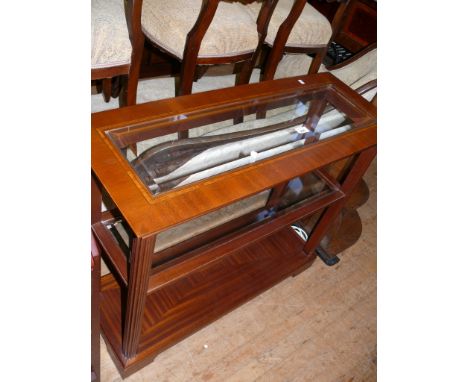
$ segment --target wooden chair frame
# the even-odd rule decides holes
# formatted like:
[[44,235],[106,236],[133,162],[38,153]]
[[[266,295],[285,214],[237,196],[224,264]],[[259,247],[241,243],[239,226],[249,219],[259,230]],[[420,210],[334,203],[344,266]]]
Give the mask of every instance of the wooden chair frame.
[[[132,14],[132,0],[125,1],[125,14],[129,36],[132,47],[132,51],[130,63],[122,65],[105,68],[91,69],[91,80],[102,80],[102,91],[106,102],[108,102],[111,96],[119,96],[119,107],[136,105],[136,89],[127,89],[130,82],[128,77],[135,76],[135,70],[138,77],[139,65],[137,59],[135,47],[139,42],[138,38],[139,36],[133,27],[131,16]],[[122,80],[117,89],[117,91],[113,91],[112,86],[112,79],[119,76]]]
[[[234,56],[210,58],[198,58],[201,43],[214,17],[220,0],[204,0],[197,20],[187,37],[181,67],[180,83],[176,92],[177,96],[191,93],[193,81],[196,77],[196,70],[198,65],[228,64],[238,62],[243,62],[242,68],[236,79],[236,85],[245,84],[249,82],[252,71],[260,53],[266,36],[270,20],[278,0],[265,0],[263,4],[257,20],[257,29],[259,36],[259,43],[257,49],[252,53]],[[91,74],[91,80],[102,80],[102,90],[107,103],[111,95],[116,96],[120,94],[119,106],[128,106],[136,104],[138,82],[145,41],[145,37],[141,28],[142,0],[126,0],[125,5],[125,13],[132,49],[131,60],[130,64],[107,68],[92,69]],[[296,0],[295,9],[281,27],[281,32],[288,36],[298,17],[305,4],[305,0]],[[112,87],[112,81],[113,77],[121,77],[122,81],[116,91]],[[162,47],[156,45],[149,41],[154,46],[172,56],[170,52],[165,51]],[[276,50],[282,50],[281,43],[275,43]],[[247,4],[255,0],[238,0]]]
[[[376,42],[369,45],[354,55],[350,58],[338,64],[325,66],[328,71],[336,70],[347,66],[351,64],[367,54],[368,53],[376,49],[377,49],[377,42]],[[354,90],[361,95],[374,88],[377,87],[377,79],[369,82]],[[370,102],[375,106],[377,106],[377,93]]]
[[[105,101],[109,102],[111,96],[117,96],[113,90],[112,83],[112,78],[123,76],[127,76],[129,72],[130,68],[130,64],[129,64],[106,68],[91,69],[91,81],[100,80],[102,81],[102,91]],[[121,101],[122,102],[121,106],[123,106],[128,103],[126,103],[124,98],[122,98]]]
[[317,73],[324,58],[326,56],[329,44],[333,41],[341,26],[344,14],[350,0],[325,0],[328,2],[339,2],[340,4],[335,14],[331,24],[332,30],[332,34],[327,44],[323,47],[309,48],[290,47],[286,46],[287,41],[294,25],[300,16],[305,6],[306,0],[297,0],[293,6],[290,13],[285,21],[279,29],[273,45],[268,54],[263,71],[262,80],[269,80],[273,79],[278,65],[284,53],[295,53],[316,54],[309,69],[308,74],[312,74]]
[[[259,15],[257,25],[257,29],[259,36],[259,43],[257,48],[253,53],[231,56],[208,58],[199,58],[198,55],[202,41],[214,17],[220,0],[203,0],[199,15],[196,22],[188,34],[185,45],[182,62],[180,78],[180,83],[176,91],[177,96],[192,93],[192,85],[195,78],[197,65],[229,64],[239,62],[244,62],[240,75],[236,78],[236,85],[248,83],[254,65],[266,36],[269,20],[276,4],[278,0],[265,0]],[[145,39],[141,26],[141,22],[142,6],[143,0],[129,0],[127,4],[127,20],[129,27],[134,53],[132,57],[132,62],[134,69],[130,71],[128,88],[129,98],[131,101],[135,97],[138,84],[138,76],[142,58]],[[180,59],[148,39],[151,45],[177,59]],[[255,0],[240,0],[243,2],[251,2]]]
[[[259,43],[257,48],[254,52],[241,55],[210,58],[199,58],[198,55],[202,41],[214,17],[220,0],[203,0],[198,19],[187,36],[183,55],[180,78],[180,82],[176,91],[176,96],[191,94],[192,90],[192,85],[197,75],[197,66],[203,65],[228,64],[243,62],[242,68],[236,79],[236,85],[247,84],[250,79],[251,73],[260,53],[266,37],[270,20],[278,0],[264,0],[257,19],[257,29],[259,36]],[[144,48],[145,38],[141,26],[142,0],[129,0],[127,4],[127,21],[129,26],[134,53],[132,60],[133,69],[129,77],[128,91],[130,101],[135,97],[138,84],[138,75]],[[274,45],[274,51],[281,55],[286,41],[307,0],[296,0],[290,14],[281,27]],[[151,45],[175,58],[181,60],[161,47],[149,41]],[[255,0],[238,0],[244,3],[249,3]]]

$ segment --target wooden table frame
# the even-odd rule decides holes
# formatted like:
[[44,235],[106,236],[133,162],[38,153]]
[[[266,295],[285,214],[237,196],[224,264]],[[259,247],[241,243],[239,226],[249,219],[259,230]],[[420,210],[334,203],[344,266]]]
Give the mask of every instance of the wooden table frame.
[[[329,73],[271,81],[162,100],[92,115],[92,227],[105,259],[109,262],[113,274],[102,277],[101,308],[101,327],[113,358],[122,376],[128,376],[153,360],[157,354],[288,276],[296,274],[311,265],[315,258],[315,249],[376,155],[376,108]],[[239,109],[255,113],[255,108],[283,97],[296,97],[320,90],[324,96],[323,106],[314,109],[309,123],[315,122],[325,108],[326,100],[345,112],[355,123],[356,128],[334,137],[313,143],[286,153],[155,196],[148,191],[109,136],[109,132],[127,131],[121,145],[131,145],[156,131],[160,134],[181,131],[195,125],[201,117],[208,123],[238,115]],[[316,170],[332,191],[322,197],[278,213],[266,221],[235,231],[159,268],[152,268],[153,249],[159,232],[265,190],[272,189],[269,205],[274,205],[283,192],[288,180]],[[209,312],[199,300],[213,301],[216,294],[229,293],[215,283],[203,293],[194,286],[197,296],[187,304],[188,314],[167,310],[167,320],[163,315],[153,329],[144,318],[145,313],[158,315],[149,307],[167,295],[170,301],[173,288],[183,289],[182,280],[191,282],[212,267],[229,267],[229,261],[240,258],[262,260],[272,268],[267,275],[252,265],[257,281],[250,285],[240,270],[232,268],[232,282],[238,280],[238,294],[217,302]],[[105,227],[114,218],[112,212],[101,213],[102,192],[111,198],[132,232],[130,262],[124,257]],[[323,208],[325,209],[306,243],[291,233],[290,224]],[[331,176],[323,167],[349,158],[337,176]],[[178,122],[180,113],[185,116],[183,124]],[[281,248],[269,258],[272,248]],[[187,317],[194,321],[187,324]]]
[[94,237],[91,233],[91,382],[100,382],[100,330],[99,299],[101,270],[100,263],[101,260],[98,246],[97,245]]

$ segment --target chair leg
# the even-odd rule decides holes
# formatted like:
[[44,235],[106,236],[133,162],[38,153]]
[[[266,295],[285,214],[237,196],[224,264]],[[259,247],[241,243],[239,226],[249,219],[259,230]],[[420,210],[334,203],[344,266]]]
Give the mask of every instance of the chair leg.
[[[273,80],[277,68],[280,61],[283,56],[283,50],[275,49],[270,49],[266,58],[266,63],[260,80],[263,81]],[[262,119],[266,117],[266,110],[262,108],[259,108],[256,115],[256,119]]]
[[112,91],[112,78],[106,78],[102,79],[102,91],[104,98],[104,99],[107,104],[110,100],[111,95]]
[[[143,52],[144,40],[134,44],[131,60],[130,70],[128,76],[122,79],[122,89],[120,93],[120,100],[119,98],[120,107],[136,105],[137,92],[139,76],[140,69]],[[138,155],[137,150],[136,144],[132,144],[127,147],[137,156]]]
[[[256,56],[255,54],[251,59],[244,62],[240,71],[236,76],[235,86],[243,85],[249,83],[253,70],[255,62]],[[240,112],[233,120],[234,124],[238,124],[243,122],[244,117],[242,112]]]
[[144,38],[139,41],[134,43],[129,72],[127,86],[123,88],[126,89],[125,96],[125,102],[126,106],[136,105],[137,92],[141,63],[143,54],[144,42]]
[[122,83],[121,76],[117,76],[112,79],[112,87],[111,94],[112,98],[118,98],[121,92],[122,88]]
[[[119,102],[119,107],[124,107],[129,106],[128,103],[128,87],[129,83],[128,76],[121,76],[119,82],[120,87]],[[132,144],[127,147],[135,154],[136,157],[138,155],[137,150],[137,146],[136,144]]]
[[125,106],[129,106],[134,105],[136,104],[136,100],[138,84],[138,78],[137,74],[133,73],[130,73],[128,78],[127,85],[123,90],[124,96],[124,100]]
[[178,134],[178,138],[179,140],[183,139],[187,139],[189,138],[188,134],[188,130],[184,130],[186,131],[179,131]]
[[192,88],[196,70],[196,62],[183,62],[180,75],[180,82],[178,88],[176,92],[176,96],[188,95],[192,93]]
[[235,85],[237,86],[247,84],[251,81],[250,80],[254,67],[254,63],[252,59],[244,62],[242,66],[241,70],[236,76],[236,80]]
[[265,67],[269,53],[271,50],[271,48],[267,45],[265,44],[261,47],[260,56],[258,60],[258,63],[256,63],[256,67],[261,69],[261,77],[264,73],[265,69]]
[[273,80],[279,63],[280,62],[283,55],[282,51],[281,51],[277,49],[271,49],[266,60],[266,64],[261,81]]
[[128,146],[128,150],[129,148],[133,153],[136,156],[138,156],[137,149],[137,145],[135,144],[131,144]]
[[308,72],[308,75],[317,73],[326,55],[327,51],[327,47],[325,47],[317,52],[311,63],[311,65]]
[[[131,106],[136,104],[137,92],[141,63],[143,54],[144,42],[144,37],[136,39],[133,45],[133,49],[131,58],[131,62],[129,72],[127,77],[123,79],[123,83],[119,101],[120,101],[120,106]],[[137,157],[137,148],[136,144],[133,144],[128,147]]]
[[[178,88],[176,90],[176,96],[188,95],[192,93],[192,88],[196,70],[197,65],[196,64],[196,58],[194,59],[189,58],[182,62],[182,66],[180,76],[180,80]],[[178,132],[178,139],[188,139],[188,130]]]
[[209,67],[208,65],[205,65],[201,66],[197,66],[196,69],[195,73],[194,82],[196,82],[204,76],[207,71]]
[[128,94],[128,76],[121,76],[120,80],[120,84],[119,103],[119,107],[123,107],[127,106]]

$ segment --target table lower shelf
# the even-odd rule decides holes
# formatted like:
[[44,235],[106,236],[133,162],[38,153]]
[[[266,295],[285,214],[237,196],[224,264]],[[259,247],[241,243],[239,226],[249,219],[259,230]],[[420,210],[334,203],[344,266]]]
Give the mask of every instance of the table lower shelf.
[[151,362],[159,353],[212,322],[289,276],[297,274],[312,264],[314,257],[305,255],[303,251],[304,243],[289,226],[274,234],[234,251],[227,253],[215,261],[195,269],[191,272],[166,284],[147,296],[141,335],[137,355],[128,360],[122,352],[122,290],[111,274],[101,278],[101,327],[111,354],[122,376],[126,377]]

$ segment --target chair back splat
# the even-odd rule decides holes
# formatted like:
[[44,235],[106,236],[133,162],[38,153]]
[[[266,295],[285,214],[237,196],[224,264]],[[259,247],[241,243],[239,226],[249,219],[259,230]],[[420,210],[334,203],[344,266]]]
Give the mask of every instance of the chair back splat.
[[302,12],[306,3],[306,0],[296,0],[293,5],[289,14],[284,21],[280,26],[277,33],[265,66],[264,75],[264,79],[272,79],[283,54],[287,41],[292,30],[294,26]]

